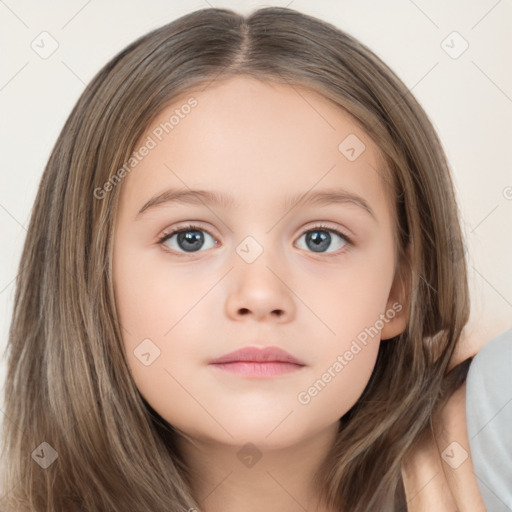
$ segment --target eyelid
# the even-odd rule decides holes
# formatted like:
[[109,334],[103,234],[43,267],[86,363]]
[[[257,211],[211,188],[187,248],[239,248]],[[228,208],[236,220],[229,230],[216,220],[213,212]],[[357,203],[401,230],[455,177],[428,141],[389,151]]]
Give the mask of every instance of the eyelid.
[[181,231],[194,230],[199,230],[204,231],[214,238],[216,238],[210,231],[194,221],[189,221],[191,222],[186,222],[182,224],[181,223],[171,229],[167,229],[158,237],[157,242],[161,244],[168,239],[173,235]]
[[323,222],[324,221],[313,221],[312,225],[309,225],[303,229],[300,235],[301,236],[306,232],[316,229],[320,230],[323,229],[328,231],[332,231],[337,233],[344,237],[348,241],[346,242],[352,243],[352,240],[355,236],[351,231],[346,228],[341,227],[332,225],[327,221]]
[[[321,221],[318,221],[304,228],[301,232],[299,236],[303,235],[307,232],[314,229],[323,229],[335,232],[337,232],[345,237],[348,241],[352,242],[352,237],[354,236],[351,231],[345,228],[335,227]],[[179,224],[175,227],[168,231],[164,231],[161,236],[158,237],[157,242],[161,242],[172,235],[180,231],[189,229],[193,230],[194,229],[203,230],[211,236],[215,238],[213,234],[208,229],[203,227],[194,221],[190,221],[183,224]]]

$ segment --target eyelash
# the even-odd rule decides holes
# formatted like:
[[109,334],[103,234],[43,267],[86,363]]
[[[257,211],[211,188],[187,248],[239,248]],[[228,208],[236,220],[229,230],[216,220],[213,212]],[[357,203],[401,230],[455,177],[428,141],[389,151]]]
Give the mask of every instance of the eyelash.
[[[328,257],[331,256],[338,256],[348,250],[354,245],[351,239],[345,233],[333,228],[320,224],[311,227],[301,233],[299,238],[311,231],[325,231],[332,232],[340,236],[346,242],[346,246],[340,251],[336,253],[318,253]],[[184,232],[191,230],[195,230],[204,231],[209,234],[213,238],[215,238],[209,231],[200,226],[193,224],[187,224],[187,225],[179,227],[168,233],[163,234],[156,242],[163,247],[165,242],[177,233]],[[174,251],[171,253],[180,256],[189,256],[196,253],[181,253]],[[169,251],[169,249],[165,248],[163,249]]]

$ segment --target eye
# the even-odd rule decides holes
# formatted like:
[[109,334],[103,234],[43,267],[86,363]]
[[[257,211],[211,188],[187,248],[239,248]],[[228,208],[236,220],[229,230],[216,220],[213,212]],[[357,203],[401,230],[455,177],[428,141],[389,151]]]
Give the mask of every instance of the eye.
[[[186,226],[176,229],[164,235],[158,240],[157,244],[165,245],[178,252],[183,251],[186,253],[193,253],[202,248],[205,238],[204,233],[213,240],[213,237],[206,231],[202,228],[191,224]],[[166,244],[167,241],[171,241],[173,243]],[[172,240],[176,234],[176,240]],[[213,245],[217,245],[215,241],[214,241]]]
[[[205,238],[204,234],[213,241],[212,247],[218,245],[213,236],[205,230],[197,225],[191,224],[174,229],[170,232],[163,235],[156,243],[167,246],[178,253],[194,253],[199,251],[204,248]],[[332,243],[333,239],[332,234],[341,241],[341,248],[346,248],[352,244],[351,240],[344,234],[337,230],[323,225],[319,225],[309,229],[303,233],[299,239],[305,236],[306,244],[306,249],[310,249],[314,253],[335,252],[333,251],[325,251]],[[340,247],[339,241],[335,250],[336,252]],[[176,240],[172,239],[176,236]]]
[[[336,252],[336,250],[345,248],[353,244],[347,236],[336,229],[321,225],[309,229],[303,233],[299,239],[305,236],[305,241],[306,247],[317,253],[332,252]],[[341,246],[338,242],[338,247],[333,250],[335,251],[325,251],[332,243],[333,239],[332,234],[337,238],[342,241]]]

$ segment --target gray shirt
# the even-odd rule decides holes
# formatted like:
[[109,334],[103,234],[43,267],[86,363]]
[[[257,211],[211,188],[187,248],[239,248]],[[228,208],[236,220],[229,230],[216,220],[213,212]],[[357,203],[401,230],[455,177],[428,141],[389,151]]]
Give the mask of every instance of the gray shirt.
[[477,480],[486,508],[490,512],[512,512],[512,329],[511,329],[494,338],[479,351],[471,362],[466,382],[466,404],[467,426],[471,455]]

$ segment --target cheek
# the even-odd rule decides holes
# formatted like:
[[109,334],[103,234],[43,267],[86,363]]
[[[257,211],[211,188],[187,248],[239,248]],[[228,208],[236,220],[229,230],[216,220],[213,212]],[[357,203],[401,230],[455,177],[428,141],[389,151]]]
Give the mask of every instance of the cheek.
[[[184,343],[172,343],[175,333],[186,324],[187,316],[180,322],[191,306],[187,306],[190,291],[179,278],[179,272],[175,272],[177,279],[173,279],[155,261],[142,251],[131,251],[125,244],[125,251],[114,251],[113,272],[115,298],[125,353],[131,375],[140,393],[153,408],[167,420],[179,420],[173,416],[173,411],[180,413],[189,406],[190,397],[185,393],[178,383],[184,380],[178,373],[174,379],[175,372],[172,362],[183,360],[184,353],[179,352]],[[187,290],[186,298],[179,290]],[[184,381],[182,385],[189,386]]]
[[379,315],[385,311],[381,306],[383,301],[373,297],[354,297],[348,301],[344,298],[338,300],[336,320],[331,324],[335,332],[334,336],[323,336],[318,342],[318,360],[308,381],[297,396],[298,403],[316,414],[335,420],[342,416],[354,405],[363,392],[373,372],[381,341],[378,321]]
[[382,323],[378,322],[380,315],[385,313],[391,284],[391,272],[387,269],[382,269],[369,265],[350,266],[344,271],[333,271],[331,275],[310,283],[312,292],[307,295],[303,292],[304,299],[313,312],[323,322],[318,324],[325,334],[321,336],[326,340],[331,339],[339,349],[348,340],[356,337],[361,333],[377,324],[378,331],[382,330]]
[[[328,343],[324,348],[325,354],[315,369],[315,373],[307,384],[297,396],[298,402],[305,407],[310,407],[323,415],[331,416],[331,420],[335,420],[347,412],[358,400],[372,375],[380,344],[379,331],[363,330],[358,331],[357,336],[343,335],[338,337],[334,347]],[[354,326],[350,326],[354,331]]]
[[178,265],[171,266],[159,248],[153,248],[146,251],[128,251],[114,254],[114,281],[115,297],[121,324],[125,329],[124,334],[129,332],[134,339],[141,339],[145,337],[162,338],[201,298],[209,281],[202,280],[197,274],[185,271]]
[[[203,320],[208,317],[221,317],[217,301],[203,300],[206,293],[218,279],[209,272],[205,274],[176,264],[172,267],[161,252],[143,251],[138,252],[130,250],[115,252],[113,269],[115,298],[127,361],[137,386],[149,403],[154,404],[156,395],[164,391],[176,393],[180,387],[171,375],[183,373],[185,381],[190,373],[189,367],[193,362],[197,365],[214,354],[211,350],[205,352],[204,339],[213,331]],[[164,401],[169,397],[163,392]]]
[[312,413],[335,420],[347,412],[359,399],[372,375],[381,342],[380,337],[383,326],[383,316],[389,320],[392,315],[386,316],[386,309],[392,278],[392,261],[380,263],[368,260],[365,264],[351,267],[348,272],[333,272],[329,279],[320,281],[326,284],[315,289],[316,302],[309,296],[310,304],[314,303],[320,317],[325,325],[319,324],[319,332],[325,332],[318,337],[318,363],[315,368],[315,374],[301,390],[298,396],[298,402]]
[[[124,232],[117,232],[113,257],[113,278],[116,307],[124,346],[128,364],[136,377],[145,380],[150,376],[153,363],[161,355],[162,343],[162,335],[169,327],[170,319],[168,313],[173,307],[167,300],[172,299],[172,294],[165,298],[160,296],[158,277],[158,269],[148,261],[146,254],[134,245]],[[152,363],[146,367],[147,362]]]

